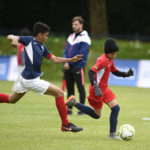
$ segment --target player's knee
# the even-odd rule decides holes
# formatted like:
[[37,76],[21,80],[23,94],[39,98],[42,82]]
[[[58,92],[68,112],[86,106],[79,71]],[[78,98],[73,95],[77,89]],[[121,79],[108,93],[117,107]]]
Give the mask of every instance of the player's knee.
[[118,113],[119,113],[120,109],[120,107],[121,106],[117,105],[113,107],[112,110],[113,112]]
[[56,97],[60,97],[64,96],[64,91],[62,90],[60,90],[56,93]]

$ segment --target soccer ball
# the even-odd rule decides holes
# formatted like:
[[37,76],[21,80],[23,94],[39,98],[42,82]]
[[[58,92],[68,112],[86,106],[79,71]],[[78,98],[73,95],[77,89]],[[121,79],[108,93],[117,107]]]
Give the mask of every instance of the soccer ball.
[[119,129],[118,134],[122,139],[127,141],[132,139],[135,133],[135,130],[133,126],[129,124],[126,124],[122,125]]

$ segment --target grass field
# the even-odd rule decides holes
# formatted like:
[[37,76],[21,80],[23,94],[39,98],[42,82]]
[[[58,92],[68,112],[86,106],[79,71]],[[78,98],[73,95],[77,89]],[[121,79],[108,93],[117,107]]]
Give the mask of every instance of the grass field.
[[[27,93],[18,103],[14,105],[4,104],[0,104],[0,150],[150,150],[150,121],[143,121],[141,117],[150,117],[150,89],[146,89],[129,87],[109,87],[113,90],[117,97],[117,100],[119,104],[121,109],[119,117],[118,127],[124,124],[128,123],[134,126],[136,133],[135,137],[130,141],[117,141],[111,140],[107,138],[109,130],[109,118],[110,110],[104,105],[101,119],[95,120],[85,115],[83,116],[77,116],[77,110],[74,108],[73,116],[69,116],[69,119],[75,124],[84,127],[83,131],[79,133],[65,133],[60,131],[60,119],[57,111],[55,106],[55,102],[53,97],[45,96],[39,96],[38,94],[31,92]],[[0,81],[0,93],[11,93],[12,82]],[[60,86],[60,83],[54,81],[54,84]],[[88,85],[86,85],[86,90],[88,94]]]

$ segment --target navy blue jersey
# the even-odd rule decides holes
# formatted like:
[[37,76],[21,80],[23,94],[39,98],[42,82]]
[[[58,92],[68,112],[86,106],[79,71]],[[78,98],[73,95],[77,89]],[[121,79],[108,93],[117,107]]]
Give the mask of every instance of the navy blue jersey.
[[20,43],[24,44],[25,56],[25,67],[22,73],[20,74],[24,77],[22,78],[29,79],[33,79],[37,77],[42,75],[42,71],[40,70],[42,62],[43,56],[47,58],[49,58],[53,55],[48,50],[45,45],[40,43],[36,40],[35,39],[34,37],[30,36],[19,36],[19,43]]

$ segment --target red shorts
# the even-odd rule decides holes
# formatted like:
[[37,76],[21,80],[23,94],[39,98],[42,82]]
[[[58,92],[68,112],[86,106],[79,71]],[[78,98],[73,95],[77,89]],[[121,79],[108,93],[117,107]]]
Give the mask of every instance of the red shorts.
[[101,97],[99,96],[96,97],[95,94],[95,92],[92,86],[90,86],[89,89],[89,96],[87,97],[90,105],[95,109],[102,109],[103,104],[104,103],[102,102],[107,103],[115,99],[116,97],[114,93],[108,88],[107,89],[104,94],[103,93]]

